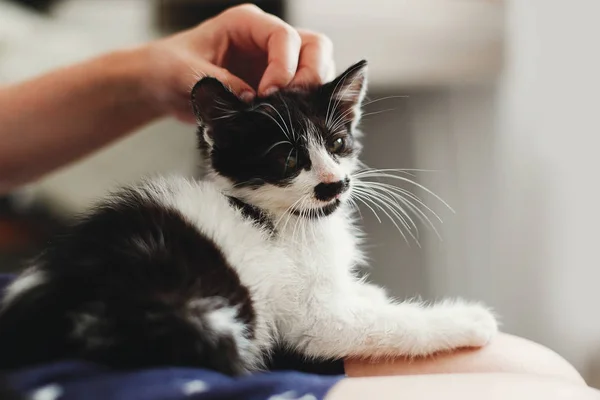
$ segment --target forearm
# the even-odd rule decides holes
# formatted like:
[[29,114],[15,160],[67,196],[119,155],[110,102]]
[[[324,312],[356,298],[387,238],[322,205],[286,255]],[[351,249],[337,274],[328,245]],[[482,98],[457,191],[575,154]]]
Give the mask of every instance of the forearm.
[[0,89],[0,192],[4,192],[18,185],[35,179],[83,156],[162,115],[142,86],[145,58],[140,56],[141,49],[113,53],[73,66],[64,68],[32,80]]

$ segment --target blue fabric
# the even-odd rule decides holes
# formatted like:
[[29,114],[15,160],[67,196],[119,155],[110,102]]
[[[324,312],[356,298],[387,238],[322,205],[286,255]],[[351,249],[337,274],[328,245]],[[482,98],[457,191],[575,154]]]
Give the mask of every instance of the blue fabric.
[[[17,390],[35,400],[67,400],[71,399],[102,400],[177,400],[181,399],[206,400],[322,400],[326,394],[342,377],[314,375],[292,371],[268,372],[240,378],[233,378],[208,370],[184,368],[163,368],[128,371],[115,371],[99,365],[71,360],[31,368],[11,373],[7,378],[9,383]],[[12,276],[0,275],[0,288],[4,288],[10,281]]]

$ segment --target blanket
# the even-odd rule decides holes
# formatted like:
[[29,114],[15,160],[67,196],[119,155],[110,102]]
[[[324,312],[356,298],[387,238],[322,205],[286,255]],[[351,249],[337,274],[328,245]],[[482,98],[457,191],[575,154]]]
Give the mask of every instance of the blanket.
[[[18,393],[32,400],[73,400],[77,399],[94,400],[262,400],[322,400],[326,394],[343,376],[340,362],[310,364],[299,360],[291,355],[279,354],[270,371],[239,378],[233,378],[208,370],[176,367],[120,371],[112,370],[104,366],[77,360],[67,360],[11,372],[4,377],[5,381]],[[4,288],[14,277],[0,274],[0,289]]]

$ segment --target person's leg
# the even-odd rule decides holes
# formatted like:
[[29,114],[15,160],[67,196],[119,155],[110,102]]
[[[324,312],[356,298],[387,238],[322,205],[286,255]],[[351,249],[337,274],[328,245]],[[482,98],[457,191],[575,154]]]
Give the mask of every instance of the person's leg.
[[534,399],[553,400],[600,400],[600,392],[580,384],[575,384],[562,380],[539,376],[523,374],[494,373],[484,374],[455,374],[357,378],[344,379],[332,388],[324,400],[362,400],[366,399],[389,400],[405,399],[436,400],[442,398],[446,400],[530,400]]
[[557,354],[547,348],[528,340],[505,334],[499,334],[488,346],[478,349],[465,349],[424,359],[415,359],[411,360],[401,359],[385,362],[381,361],[349,360],[345,362],[346,373],[349,377],[403,375],[451,373],[506,373],[538,375],[579,384],[584,384],[582,377],[569,363]]
[[501,333],[490,345],[480,349],[462,350],[425,359],[382,361],[349,360],[345,362],[346,374],[352,378],[342,380],[329,393],[325,400],[356,400],[370,398],[381,400],[404,398],[409,399],[437,400],[442,393],[445,400],[492,400],[499,399],[528,400],[533,399],[556,400],[600,400],[600,392],[586,386],[580,374],[565,360],[553,351],[530,341]]

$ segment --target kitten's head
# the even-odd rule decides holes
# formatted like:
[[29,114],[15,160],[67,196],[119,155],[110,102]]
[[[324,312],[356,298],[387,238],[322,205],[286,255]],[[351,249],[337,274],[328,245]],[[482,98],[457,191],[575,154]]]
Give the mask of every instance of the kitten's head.
[[192,101],[199,124],[200,147],[203,151],[212,178],[220,184],[225,192],[248,203],[276,213],[290,212],[308,217],[329,215],[349,198],[352,185],[352,174],[357,167],[360,145],[357,140],[357,126],[360,116],[360,108],[366,89],[366,61],[361,61],[351,67],[330,83],[306,89],[282,90],[268,97],[257,98],[250,103],[244,102],[214,78],[205,78],[199,81],[192,90]]

